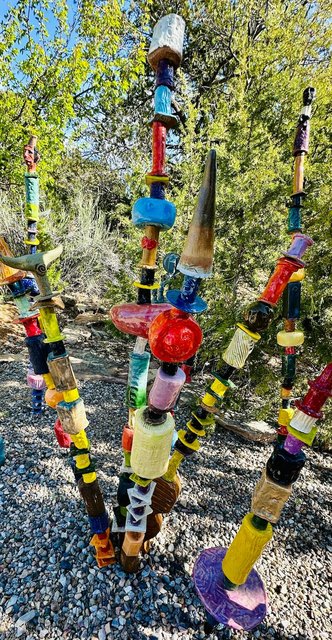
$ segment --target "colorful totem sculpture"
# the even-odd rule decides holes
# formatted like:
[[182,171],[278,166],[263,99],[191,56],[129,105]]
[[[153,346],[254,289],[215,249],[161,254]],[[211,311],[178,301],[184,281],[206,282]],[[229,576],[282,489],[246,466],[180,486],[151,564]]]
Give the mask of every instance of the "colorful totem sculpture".
[[[60,255],[62,251],[61,246],[51,251],[39,253],[33,253],[17,258],[1,255],[2,262],[7,266],[2,269],[6,272],[7,280],[15,277],[14,284],[17,284],[17,270],[32,272],[36,280],[39,292],[32,306],[25,302],[25,325],[36,328],[32,337],[37,336],[40,354],[47,365],[47,370],[43,375],[47,388],[45,400],[48,405],[56,409],[58,416],[56,427],[59,437],[70,436],[71,446],[71,454],[74,461],[74,472],[81,495],[85,503],[93,536],[91,543],[96,549],[96,558],[100,567],[114,562],[114,552],[109,537],[109,521],[95,471],[95,467],[90,455],[90,444],[85,431],[89,423],[86,416],[83,400],[80,398],[71,364],[63,342],[64,338],[60,331],[55,310],[64,306],[57,292],[53,292],[47,276],[47,269]],[[37,324],[36,308],[39,308],[41,321],[46,337],[43,341]]]
[[[30,309],[30,299],[38,294],[35,279],[23,271],[12,269],[0,264],[0,285],[6,285],[18,309],[19,315],[18,321],[23,324],[26,334],[26,342],[29,352],[29,364],[27,378],[27,383],[32,389],[32,409],[34,415],[40,415],[42,411],[43,395],[45,385],[42,375],[49,371],[46,362],[48,350],[43,343],[44,336],[39,325],[39,314],[37,309]],[[32,136],[24,149],[24,160],[27,166],[27,171],[25,175],[26,204],[25,211],[28,227],[27,238],[25,242],[30,248],[31,253],[35,253],[38,244],[37,233],[37,224],[39,217],[39,182],[36,167],[40,157],[36,147],[36,137]],[[7,244],[4,239],[0,237],[0,252],[7,257],[12,255]]]
[[[25,182],[25,190],[26,198],[25,213],[27,221],[27,236],[25,243],[30,249],[30,253],[36,253],[39,242],[37,235],[37,224],[39,220],[39,178],[37,172],[37,164],[40,159],[40,155],[36,147],[37,140],[36,136],[31,136],[28,144],[24,146],[23,158],[27,168],[24,178]],[[40,415],[42,412],[44,391],[46,387],[44,380],[41,373],[36,373],[31,358],[30,358],[27,377],[27,382],[32,390],[32,404],[33,412]],[[39,292],[34,277],[27,277],[25,280],[26,285],[29,289],[29,293],[31,297],[37,296]],[[34,343],[32,343],[32,351],[34,351]],[[41,334],[41,340],[45,337]]]
[[[250,629],[259,624],[266,614],[266,595],[262,581],[253,567],[272,535],[272,525],[278,521],[282,509],[291,492],[292,483],[297,479],[305,461],[305,456],[301,449],[304,443],[311,445],[316,433],[315,421],[323,416],[319,410],[332,390],[332,365],[328,365],[321,375],[310,383],[311,390],[302,402],[295,402],[296,412],[290,407],[290,396],[295,374],[295,347],[303,343],[304,337],[301,331],[296,330],[295,322],[300,316],[301,282],[304,276],[304,264],[302,257],[307,248],[312,245],[312,239],[301,233],[301,210],[304,198],[303,183],[304,156],[308,152],[311,105],[315,95],[314,89],[308,87],[303,94],[304,105],[299,119],[293,151],[295,158],[294,187],[288,221],[288,229],[292,236],[291,246],[277,262],[277,266],[258,302],[251,307],[245,317],[246,325],[240,325],[233,339],[223,355],[228,368],[224,373],[230,376],[234,370],[243,366],[250,352],[260,335],[251,332],[266,330],[273,313],[273,309],[283,293],[284,330],[278,333],[277,340],[279,345],[285,347],[282,369],[284,376],[281,391],[282,404],[278,419],[278,440],[260,480],[255,489],[252,502],[252,512],[246,515],[238,533],[228,550],[220,548],[206,550],[199,556],[194,569],[194,579],[198,593],[208,612],[207,632],[220,622],[238,629]],[[238,331],[246,332],[249,338]]]
[[[165,199],[165,187],[169,181],[165,168],[166,133],[168,129],[177,125],[177,118],[171,112],[171,91],[174,87],[174,71],[181,62],[184,21],[178,16],[171,14],[161,19],[155,27],[149,52],[148,59],[156,74],[155,113],[152,125],[153,139],[153,168],[145,179],[150,188],[150,197],[138,200],[133,207],[133,224],[144,229],[141,280],[134,285],[138,287],[138,304],[123,304],[113,307],[111,316],[118,329],[137,336],[136,344],[130,361],[127,398],[129,409],[129,420],[123,432],[124,465],[119,479],[118,499],[112,531],[119,534],[122,565],[126,571],[136,571],[139,565],[139,554],[143,546],[160,531],[163,515],[171,510],[179,494],[181,484],[176,470],[183,458],[198,449],[197,434],[204,435],[202,423],[198,429],[191,423],[186,431],[178,431],[174,454],[170,457],[175,424],[172,412],[187,376],[179,365],[192,357],[199,348],[202,338],[201,328],[190,314],[203,312],[207,305],[197,294],[201,280],[211,275],[213,254],[216,174],[216,154],[212,150],[208,156],[197,206],[177,269],[184,277],[182,290],[169,290],[166,297],[169,304],[151,304],[151,291],[160,286],[155,284],[156,257],[159,232],[171,228],[175,220],[175,206]],[[152,354],[162,362],[146,403],[147,377],[150,355],[144,350],[148,339]]]

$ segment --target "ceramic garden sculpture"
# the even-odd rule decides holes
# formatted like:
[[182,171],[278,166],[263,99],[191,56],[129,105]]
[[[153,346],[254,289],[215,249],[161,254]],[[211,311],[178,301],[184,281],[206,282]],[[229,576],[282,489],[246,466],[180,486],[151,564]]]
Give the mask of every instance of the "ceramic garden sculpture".
[[[295,327],[300,314],[301,283],[304,277],[303,256],[313,241],[302,233],[301,213],[305,196],[303,189],[304,156],[308,153],[311,106],[315,91],[311,88],[306,89],[294,144],[295,172],[288,222],[291,244],[279,259],[264,291],[246,312],[222,356],[224,363],[191,415],[185,429],[175,431],[174,409],[194,356],[202,341],[202,330],[193,315],[206,311],[207,304],[198,293],[203,280],[212,275],[216,186],[216,151],[208,151],[198,200],[180,258],[176,254],[168,255],[168,272],[178,271],[183,277],[181,289],[168,289],[165,302],[164,289],[156,282],[157,258],[160,235],[173,227],[177,208],[165,197],[169,178],[166,171],[166,140],[168,131],[178,126],[178,119],[171,109],[175,74],[181,62],[185,24],[180,16],[172,13],[162,18],[155,26],[147,59],[155,73],[154,116],[152,123],[152,170],[144,177],[150,193],[133,204],[132,223],[142,231],[140,274],[134,285],[137,290],[137,302],[115,305],[111,311],[111,318],[119,330],[136,338],[130,358],[126,399],[128,410],[122,434],[123,465],[120,471],[116,506],[111,524],[101,493],[86,431],[89,424],[57,319],[56,309],[64,307],[59,293],[53,291],[46,270],[61,254],[62,246],[46,252],[38,252],[37,226],[39,207],[36,140],[33,136],[24,149],[26,195],[27,237],[28,254],[14,259],[4,240],[0,237],[0,285],[8,285],[19,311],[19,320],[24,325],[31,364],[27,382],[33,387],[35,412],[41,411],[43,387],[47,387],[44,401],[58,413],[55,430],[60,446],[70,446],[74,475],[88,514],[98,566],[103,567],[116,561],[115,544],[120,548],[120,560],[125,572],[137,572],[141,555],[161,529],[164,514],[170,513],[182,489],[178,472],[181,462],[200,449],[199,438],[204,437],[206,428],[214,423],[213,413],[225,394],[235,386],[230,377],[242,367],[272,320],[275,307],[283,296],[284,329],[278,333],[277,341],[285,350],[282,361],[281,407],[278,418],[278,440],[253,494],[251,513],[247,514],[229,549],[217,548],[203,551],[195,563],[194,583],[208,614],[207,632],[220,622],[238,629],[249,629],[259,624],[266,612],[266,595],[262,581],[253,567],[272,535],[272,525],[276,522],[305,461],[302,445],[311,445],[316,432],[315,422],[322,417],[321,408],[332,392],[332,363],[312,382],[305,398],[295,403],[296,411],[291,408],[291,394],[296,372],[296,348],[303,343],[304,334]],[[150,356],[147,346],[160,365],[148,397],[147,385]]]
[[295,322],[300,316],[301,281],[304,277],[304,264],[302,257],[307,248],[312,245],[312,239],[302,233],[301,211],[305,195],[303,188],[304,157],[308,151],[311,104],[315,94],[314,88],[307,88],[303,95],[303,106],[297,128],[293,152],[295,159],[294,181],[288,220],[288,230],[292,237],[291,246],[278,261],[275,270],[262,294],[245,316],[245,325],[239,325],[234,337],[223,355],[226,365],[223,372],[228,379],[236,369],[242,367],[255,342],[261,338],[258,332],[266,329],[273,314],[273,309],[283,293],[284,330],[277,334],[278,344],[285,348],[282,364],[283,381],[281,388],[282,405],[278,417],[278,438],[273,452],[254,491],[252,502],[252,512],[246,515],[238,532],[229,549],[217,548],[203,551],[195,563],[194,580],[198,593],[208,612],[206,630],[211,631],[215,625],[221,622],[237,629],[250,629],[259,624],[266,614],[266,595],[262,581],[253,567],[273,533],[272,525],[278,521],[282,508],[290,496],[293,482],[297,479],[306,459],[302,449],[304,444],[311,445],[317,430],[315,422],[322,417],[321,408],[328,397],[332,395],[332,364],[328,365],[318,377],[309,383],[310,390],[302,401],[295,401],[296,411],[290,407],[290,398],[295,376],[295,348],[303,343],[304,334],[296,329]]
[[[155,111],[152,126],[152,170],[145,178],[150,190],[150,197],[140,198],[133,206],[132,217],[134,225],[144,230],[140,279],[134,283],[138,290],[137,303],[116,305],[111,313],[114,324],[123,332],[137,336],[129,367],[127,402],[129,410],[128,423],[124,426],[122,442],[124,454],[124,463],[119,478],[118,501],[112,527],[121,547],[121,561],[125,571],[135,571],[139,568],[139,553],[160,530],[163,515],[171,510],[180,494],[180,483],[176,470],[183,458],[198,449],[197,433],[204,435],[203,425],[199,424],[199,430],[193,425],[186,431],[178,431],[174,454],[170,457],[175,424],[172,412],[186,379],[186,374],[179,365],[189,360],[197,352],[202,340],[202,330],[191,315],[204,311],[208,305],[197,294],[201,280],[211,275],[213,254],[216,174],[216,153],[212,150],[208,155],[197,205],[184,248],[176,269],[184,276],[182,290],[169,290],[166,296],[168,303],[151,304],[151,293],[160,286],[155,282],[156,258],[160,232],[172,228],[176,215],[175,206],[164,197],[169,180],[165,169],[166,135],[168,130],[178,125],[177,118],[171,111],[171,98],[174,87],[174,74],[181,61],[184,23],[179,16],[172,14],[161,19],[155,27],[148,56],[149,61],[156,74]],[[150,355],[145,349],[147,341],[153,354],[161,363],[147,400],[146,389]]]

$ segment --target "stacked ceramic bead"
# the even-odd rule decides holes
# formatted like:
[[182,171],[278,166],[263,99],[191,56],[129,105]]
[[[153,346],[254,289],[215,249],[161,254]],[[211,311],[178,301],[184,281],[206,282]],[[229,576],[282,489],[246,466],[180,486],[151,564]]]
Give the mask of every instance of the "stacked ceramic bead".
[[[30,298],[36,295],[38,291],[34,278],[21,271],[8,268],[0,264],[0,284],[7,286],[19,312],[18,321],[23,324],[26,334],[26,342],[29,352],[29,363],[27,377],[28,386],[32,389],[32,410],[34,415],[40,415],[42,411],[43,399],[43,392],[45,385],[42,375],[48,371],[46,361],[48,350],[42,343],[44,337],[38,321],[39,315],[38,310],[30,308]],[[27,172],[25,176],[26,198],[26,206],[25,210],[28,223],[28,237],[25,242],[30,246],[31,253],[35,253],[38,242],[36,237],[37,231],[37,223],[39,216],[39,199],[38,176],[36,172],[36,166],[39,159],[39,155],[35,147],[36,139],[33,135],[29,142],[24,148],[24,160],[27,166]],[[0,249],[1,253],[8,256],[12,255],[4,239],[0,239]]]
[[[302,401],[295,402],[296,410],[291,409],[289,398],[295,375],[295,347],[303,343],[303,333],[296,330],[295,323],[300,314],[300,293],[304,264],[302,258],[307,248],[312,245],[312,239],[301,233],[301,210],[304,197],[303,186],[303,159],[308,150],[310,107],[315,92],[311,88],[304,92],[304,106],[299,119],[294,148],[295,164],[294,192],[292,196],[292,204],[289,214],[289,230],[292,235],[291,246],[277,262],[277,266],[260,298],[246,313],[245,324],[239,325],[234,337],[222,357],[228,366],[223,368],[224,378],[229,378],[233,371],[242,366],[262,331],[266,329],[273,314],[273,309],[283,294],[285,327],[278,335],[278,344],[285,347],[283,366],[284,379],[281,392],[282,404],[278,419],[279,427],[278,441],[254,492],[252,500],[252,512],[246,515],[239,530],[228,551],[224,549],[206,550],[197,560],[194,573],[197,590],[208,611],[208,629],[219,622],[238,628],[250,629],[258,624],[266,614],[266,598],[263,583],[253,568],[263,549],[272,536],[272,525],[278,521],[282,509],[305,462],[305,456],[302,450],[303,444],[311,444],[316,432],[315,422],[322,417],[321,407],[331,394],[332,386],[332,364],[328,365],[320,376],[309,383],[311,389]],[[210,404],[215,404],[212,393]],[[238,332],[246,332],[246,336]]]
[[[146,183],[150,189],[150,195],[135,202],[132,212],[134,226],[143,229],[141,271],[139,280],[134,283],[138,290],[137,304],[125,304],[114,306],[111,313],[114,324],[121,330],[136,336],[136,343],[130,358],[127,392],[128,422],[124,427],[122,440],[124,463],[120,473],[118,493],[118,506],[114,509],[113,532],[119,534],[122,564],[128,572],[138,569],[139,553],[143,545],[160,530],[162,516],[152,508],[151,503],[156,484],[155,480],[167,471],[169,457],[175,424],[171,412],[185,379],[183,372],[165,361],[158,372],[148,405],[146,393],[150,354],[145,350],[153,321],[162,312],[171,309],[170,304],[151,304],[151,293],[159,287],[155,280],[157,250],[160,232],[171,229],[175,221],[176,213],[175,205],[165,198],[165,190],[170,180],[165,170],[167,132],[178,125],[178,119],[172,112],[171,103],[175,71],[181,62],[185,22],[178,15],[170,14],[161,19],[155,26],[148,56],[148,60],[155,73],[154,117],[152,123],[152,170],[146,176]],[[157,406],[152,405],[151,397]]]
[[[28,144],[24,146],[24,152],[23,156],[27,169],[24,177],[26,198],[25,213],[27,221],[27,236],[25,243],[29,248],[32,254],[36,253],[39,242],[37,235],[37,224],[39,220],[39,178],[36,169],[40,157],[36,147],[37,140],[35,136],[31,136]],[[34,329],[31,333],[31,328],[25,324],[27,335],[26,341],[30,355],[30,360],[28,369],[27,380],[28,385],[32,390],[32,406],[34,414],[40,414],[42,411],[44,390],[46,387],[42,374],[48,373],[47,365],[44,358],[38,358],[37,353],[39,351],[38,347],[45,337],[39,327],[38,318],[39,314],[37,309],[37,321],[34,325]],[[31,296],[36,296],[39,292],[34,278],[30,277],[26,277],[23,281],[27,292]]]
[[[296,329],[296,321],[300,318],[301,300],[301,284],[304,277],[304,262],[302,268],[292,275],[283,294],[283,306],[284,330],[279,332],[277,336],[277,343],[285,349],[282,358],[282,373],[284,377],[281,388],[282,405],[278,417],[278,425],[279,442],[283,441],[287,435],[294,412],[290,405],[290,400],[296,374],[296,348],[302,344],[304,340],[303,332]],[[310,87],[303,92],[303,106],[299,119],[294,143],[293,152],[295,160],[295,167],[292,194],[288,217],[288,232],[292,235],[295,247],[305,245],[310,246],[313,242],[311,238],[302,234],[302,217],[301,213],[305,197],[304,186],[304,160],[309,148],[309,140],[311,109],[312,102],[315,96],[315,90]]]
[[46,338],[41,342],[41,332],[37,332],[39,350],[45,362],[45,352],[47,352],[47,373],[43,374],[47,388],[45,399],[47,404],[56,409],[58,416],[57,429],[71,441],[71,453],[74,464],[74,471],[80,492],[85,503],[93,536],[91,543],[95,546],[98,565],[103,566],[114,561],[114,555],[113,548],[109,540],[109,521],[95,471],[95,466],[90,455],[90,444],[85,431],[89,423],[86,416],[83,400],[80,398],[75,378],[59,327],[55,310],[64,306],[58,294],[52,291],[47,274],[47,269],[53,261],[59,257],[62,251],[62,246],[44,253],[32,253],[18,258],[14,258],[2,255],[1,260],[9,267],[31,272],[35,277],[39,292],[32,306],[25,312],[35,316],[35,309],[39,308],[41,321]]

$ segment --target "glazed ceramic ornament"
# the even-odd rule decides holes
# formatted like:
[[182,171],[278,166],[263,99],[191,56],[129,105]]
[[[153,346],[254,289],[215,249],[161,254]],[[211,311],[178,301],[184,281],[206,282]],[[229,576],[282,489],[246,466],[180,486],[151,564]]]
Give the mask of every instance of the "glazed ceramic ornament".
[[185,25],[184,21],[178,14],[169,14],[160,19],[155,25],[151,42],[148,54],[148,61],[155,71],[159,61],[164,59],[170,61],[176,68],[180,65],[182,58],[183,44]]
[[185,275],[197,278],[206,278],[212,276],[212,270],[214,239],[215,207],[216,185],[216,154],[215,150],[211,150],[207,157],[203,178],[194,215],[190,225],[189,230],[181,256],[177,267],[179,271]]

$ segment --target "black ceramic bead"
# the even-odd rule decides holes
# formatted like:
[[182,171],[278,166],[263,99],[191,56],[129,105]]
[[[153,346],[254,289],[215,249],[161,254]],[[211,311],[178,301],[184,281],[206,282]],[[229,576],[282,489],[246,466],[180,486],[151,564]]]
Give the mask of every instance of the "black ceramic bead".
[[302,450],[295,455],[291,454],[284,449],[282,444],[277,444],[274,449],[274,450],[267,463],[267,475],[275,482],[281,485],[286,486],[296,481],[305,463],[306,457]]

